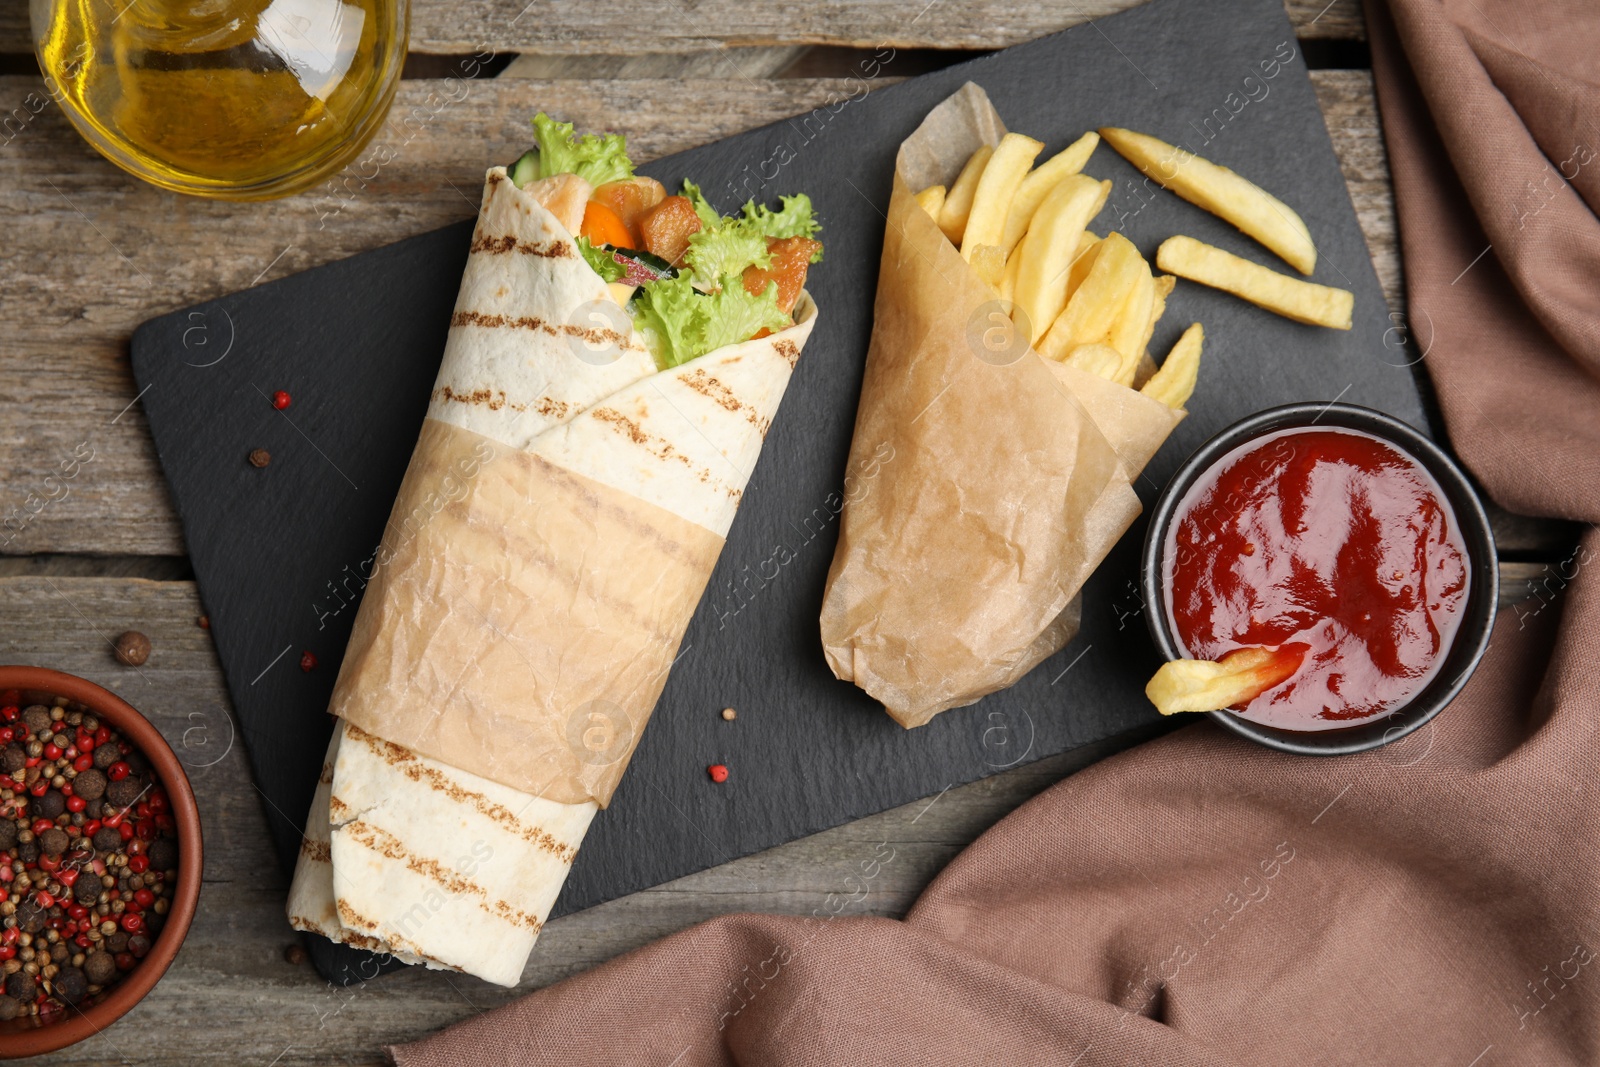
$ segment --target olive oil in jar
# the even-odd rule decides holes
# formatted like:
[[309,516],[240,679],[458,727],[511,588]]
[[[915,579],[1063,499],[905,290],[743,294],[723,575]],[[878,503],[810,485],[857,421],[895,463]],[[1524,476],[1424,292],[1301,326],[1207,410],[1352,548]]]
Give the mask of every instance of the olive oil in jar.
[[289,194],[314,184],[351,161],[381,125],[399,79],[407,35],[408,0],[31,0],[36,50],[52,90],[82,135],[113,162],[156,185],[181,192],[230,199],[259,199]]

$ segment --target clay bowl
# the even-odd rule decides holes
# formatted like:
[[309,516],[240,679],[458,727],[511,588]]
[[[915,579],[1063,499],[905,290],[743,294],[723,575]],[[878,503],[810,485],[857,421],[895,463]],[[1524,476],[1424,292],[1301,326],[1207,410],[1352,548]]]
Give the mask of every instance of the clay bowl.
[[167,920],[145,958],[95,1003],[84,1009],[55,1013],[55,1021],[41,1022],[35,1017],[25,1017],[0,1023],[0,1059],[27,1057],[62,1049],[105,1030],[135,1006],[160,980],[179,950],[194,916],[200,891],[202,864],[201,825],[194,795],[180,763],[157,729],[127,702],[96,684],[63,672],[28,666],[0,666],[0,704],[54,704],[61,698],[94,714],[144,754],[168,795],[179,846],[178,879]]

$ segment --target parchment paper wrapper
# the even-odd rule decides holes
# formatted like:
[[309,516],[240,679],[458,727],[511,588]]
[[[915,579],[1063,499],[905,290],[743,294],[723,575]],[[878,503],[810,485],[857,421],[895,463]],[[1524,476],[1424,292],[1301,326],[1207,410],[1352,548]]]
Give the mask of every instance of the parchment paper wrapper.
[[899,151],[875,307],[875,319],[848,469],[877,471],[846,503],[820,619],[825,655],[836,676],[861,686],[908,729],[1009,685],[1061,647],[1078,631],[1077,596],[1084,583],[1140,511],[1130,483],[1184,415],[1135,391],[1041,358],[1019,338],[1013,349],[996,351],[983,336],[1007,310],[913,199],[917,189],[951,182],[976,147],[996,143],[1006,130],[982,89],[970,82],[932,112]]
[[[400,492],[331,703],[334,714],[374,734],[533,795],[567,803],[608,801],[662,689],[684,632],[722,547],[722,538],[695,523],[524,451],[508,449],[468,430],[428,418]],[[452,499],[440,494],[446,484],[460,487]],[[402,517],[421,518],[415,529]]]

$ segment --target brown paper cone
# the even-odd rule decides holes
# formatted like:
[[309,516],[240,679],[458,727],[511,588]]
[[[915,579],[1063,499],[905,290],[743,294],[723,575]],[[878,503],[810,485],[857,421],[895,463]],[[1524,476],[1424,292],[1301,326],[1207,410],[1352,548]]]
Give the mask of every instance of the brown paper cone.
[[899,152],[875,307],[875,320],[848,469],[874,473],[848,495],[820,619],[825,654],[836,676],[857,683],[907,728],[1012,684],[1076,634],[1081,586],[1141,510],[1130,482],[1183,415],[1139,393],[1041,358],[1018,335],[1006,333],[1006,308],[912,198],[915,190],[952,179],[976,146],[997,141],[1005,129],[983,91],[971,82],[934,110]]
[[679,644],[721,548],[722,538],[657,506],[462,428],[428,418],[425,423],[378,555],[378,571],[365,595],[329,710],[366,731],[529,794],[564,803],[608,802],[659,695]]

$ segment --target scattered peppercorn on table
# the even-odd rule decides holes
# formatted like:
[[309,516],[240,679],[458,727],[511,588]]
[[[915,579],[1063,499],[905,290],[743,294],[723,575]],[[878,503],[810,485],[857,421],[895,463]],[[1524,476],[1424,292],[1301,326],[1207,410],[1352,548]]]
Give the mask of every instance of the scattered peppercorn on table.
[[[0,357],[0,661],[65,669],[111,688],[150,717],[181,757],[198,798],[206,832],[205,882],[198,914],[174,967],[147,998],[111,1030],[36,1062],[56,1064],[379,1064],[381,1043],[413,1038],[519,995],[459,976],[411,969],[357,987],[331,988],[311,970],[283,916],[289,872],[278,870],[169,499],[125,360],[130,331],[148,317],[469,217],[484,167],[520,153],[518,117],[543,109],[589,128],[623,131],[637,160],[687,148],[872,89],[982,50],[1001,47],[1132,5],[1130,0],[1093,0],[1066,6],[1035,0],[985,0],[966,4],[851,0],[812,9],[709,0],[697,5],[691,38],[617,0],[531,14],[520,0],[420,1],[412,5],[412,57],[388,122],[367,155],[385,162],[289,200],[245,205],[180,198],[139,183],[99,157],[70,129],[32,65],[25,4],[0,9],[0,256],[7,324]],[[522,992],[551,982],[707,917],[741,909],[828,915],[900,915],[947,859],[1022,800],[1110,750],[1106,747],[1045,760],[550,923],[525,973]],[[1286,0],[1391,308],[1404,308],[1389,184],[1357,0]],[[1536,614],[1554,595],[1575,531],[1503,514],[1496,516],[1502,563],[1502,598]],[[763,710],[745,704],[703,709],[735,731]],[[1010,738],[985,732],[997,768],[1022,761]],[[707,775],[733,784],[741,771],[707,752]]]

